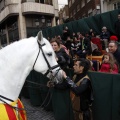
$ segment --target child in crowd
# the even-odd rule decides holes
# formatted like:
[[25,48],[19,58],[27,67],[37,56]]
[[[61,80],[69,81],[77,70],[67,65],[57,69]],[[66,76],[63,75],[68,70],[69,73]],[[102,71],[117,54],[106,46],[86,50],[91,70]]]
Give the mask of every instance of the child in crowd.
[[100,72],[103,72],[117,74],[118,72],[118,66],[116,61],[113,55],[114,54],[107,52],[109,53],[105,53],[103,56],[103,60],[101,66]]

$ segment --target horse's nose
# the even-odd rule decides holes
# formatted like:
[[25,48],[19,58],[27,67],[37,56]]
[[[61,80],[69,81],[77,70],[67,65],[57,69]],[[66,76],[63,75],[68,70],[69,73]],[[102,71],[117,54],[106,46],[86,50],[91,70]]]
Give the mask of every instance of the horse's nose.
[[57,80],[58,82],[57,81],[58,84],[63,82],[63,79],[62,70],[59,70],[58,74],[57,75]]

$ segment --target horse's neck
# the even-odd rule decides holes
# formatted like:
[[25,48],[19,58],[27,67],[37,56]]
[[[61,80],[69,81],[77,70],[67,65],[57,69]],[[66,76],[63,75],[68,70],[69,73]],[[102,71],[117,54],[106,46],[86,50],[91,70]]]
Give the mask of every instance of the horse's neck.
[[[21,45],[15,45],[15,47],[19,47],[16,49],[17,48],[11,49],[11,45],[9,50],[9,48],[4,48],[7,50],[4,50],[1,52],[0,67],[0,95],[7,97],[13,100],[15,100],[17,99],[19,94],[21,90],[25,80],[27,76],[30,72],[32,70],[33,60],[37,53],[34,52],[39,48],[35,42],[37,41],[28,41],[33,43],[26,45],[26,44],[27,41],[23,42],[22,42]],[[7,101],[8,103],[10,102],[8,101]],[[17,44],[16,42],[15,44]],[[14,45],[12,46],[14,47]],[[3,52],[5,51],[5,53]],[[6,55],[7,54],[9,55]]]

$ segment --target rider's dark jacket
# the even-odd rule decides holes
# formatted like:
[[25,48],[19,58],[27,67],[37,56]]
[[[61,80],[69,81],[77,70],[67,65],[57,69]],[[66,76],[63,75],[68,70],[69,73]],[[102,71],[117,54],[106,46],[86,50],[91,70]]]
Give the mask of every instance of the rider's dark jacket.
[[[83,77],[87,76],[85,75],[87,74],[78,74],[75,79],[75,81],[72,80],[68,77],[66,78],[67,82],[68,85],[75,94],[80,97],[80,109],[83,111],[88,110],[90,102],[91,102],[91,83],[89,79],[88,78],[84,78]],[[83,80],[81,82],[79,86],[76,85],[77,82],[81,79],[82,79],[83,78]]]

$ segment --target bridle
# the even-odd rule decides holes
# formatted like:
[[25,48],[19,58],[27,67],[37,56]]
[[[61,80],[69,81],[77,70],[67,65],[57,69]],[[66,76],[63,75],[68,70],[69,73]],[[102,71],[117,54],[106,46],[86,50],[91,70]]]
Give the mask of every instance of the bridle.
[[[44,42],[42,45],[38,42],[40,41],[37,41],[39,46],[39,50],[35,61],[33,65],[33,69],[34,71],[34,67],[36,63],[40,53],[40,49],[41,51],[43,56],[47,64],[48,68],[48,69],[44,75],[46,76],[50,73],[52,77],[51,79],[55,78],[55,77],[59,71],[60,69],[60,67],[58,64],[51,67],[48,61],[42,48],[42,47],[46,45]],[[53,77],[52,74],[52,70],[57,69],[55,68],[59,68],[59,69],[56,70],[56,73]]]

